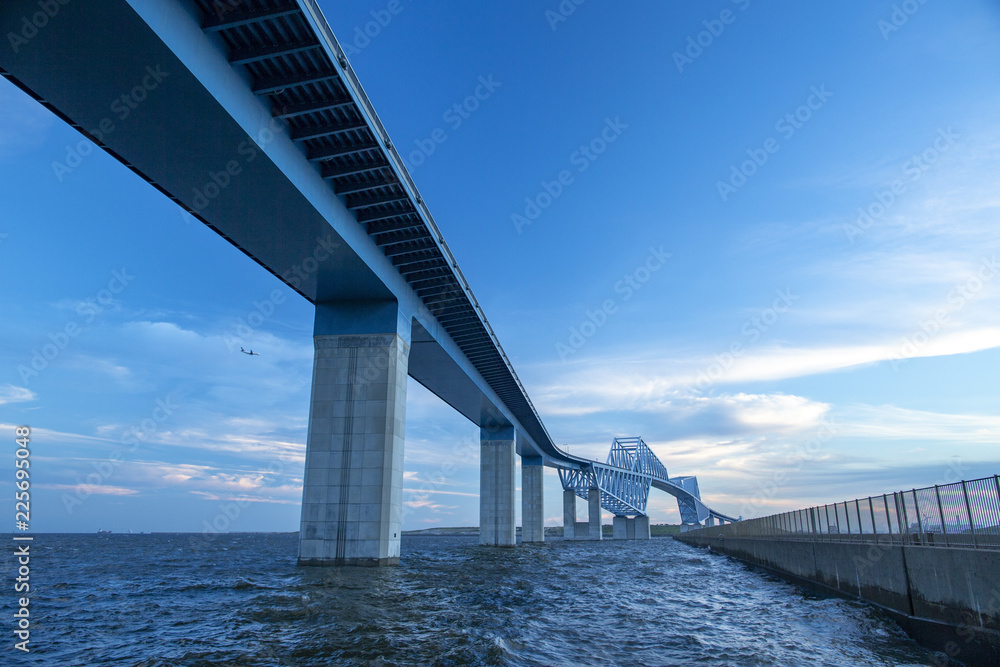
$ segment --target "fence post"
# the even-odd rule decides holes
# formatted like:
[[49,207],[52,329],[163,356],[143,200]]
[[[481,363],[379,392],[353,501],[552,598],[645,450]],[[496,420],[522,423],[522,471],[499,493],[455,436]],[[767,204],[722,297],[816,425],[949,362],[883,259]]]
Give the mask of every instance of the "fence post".
[[863,536],[864,538],[863,527],[863,522],[861,518],[860,505],[859,501],[857,498],[855,501],[856,506],[856,510],[858,518],[859,537],[860,541],[864,541]]
[[847,529],[849,541],[853,541],[853,536],[851,532],[851,529],[849,513],[847,502],[848,501],[844,501],[845,513],[845,517],[847,525]]
[[[900,533],[901,543],[905,543],[909,541],[909,527],[905,504],[905,492],[893,492],[896,499],[897,517]],[[905,534],[904,531],[904,524],[905,526]]]
[[974,528],[974,520],[969,499],[968,496],[966,483],[963,479],[962,484],[964,497],[970,524],[970,531],[972,535],[974,548],[978,547],[975,529]]
[[914,505],[918,526],[918,534],[921,544],[926,544],[925,533],[919,508],[919,501],[916,495],[916,489],[912,489]]
[[877,546],[878,542],[878,534],[873,505],[872,498],[869,496],[868,500],[873,529],[874,542]]
[[996,513],[1000,511],[1000,476],[996,475],[994,477],[996,488],[997,493],[996,504],[994,504],[994,517],[996,517]]
[[940,497],[939,486],[935,484],[935,491],[941,519],[942,532],[945,538],[946,546],[950,546],[949,537],[945,526],[946,522],[945,516],[943,510],[942,502]]
[[[889,537],[889,542],[892,543],[893,541],[893,533],[891,523],[891,517],[888,505],[887,494],[883,494],[883,504],[885,512],[887,523],[887,530]],[[895,503],[895,493],[894,495],[894,505]],[[897,520],[898,522],[898,515]]]

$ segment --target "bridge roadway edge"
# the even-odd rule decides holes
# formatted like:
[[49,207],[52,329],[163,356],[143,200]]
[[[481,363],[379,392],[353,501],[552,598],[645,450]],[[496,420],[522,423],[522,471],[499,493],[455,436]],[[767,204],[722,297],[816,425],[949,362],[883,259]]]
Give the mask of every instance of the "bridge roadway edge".
[[796,539],[725,537],[716,529],[702,529],[675,535],[674,539],[693,547],[728,556],[809,590],[861,600],[879,609],[895,620],[906,633],[920,644],[967,664],[1000,664],[1000,551],[961,548]]

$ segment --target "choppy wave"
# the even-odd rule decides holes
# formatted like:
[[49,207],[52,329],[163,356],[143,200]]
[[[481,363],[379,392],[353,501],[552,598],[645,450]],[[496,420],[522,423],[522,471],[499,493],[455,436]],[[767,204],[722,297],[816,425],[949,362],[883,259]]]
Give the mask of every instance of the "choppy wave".
[[[481,548],[475,538],[432,537],[404,538],[402,564],[395,568],[300,568],[295,565],[295,535],[224,535],[193,550],[190,535],[38,535],[33,547],[32,652],[19,664],[172,666],[457,665],[932,665],[934,656],[908,639],[894,623],[864,604],[842,599],[817,597],[725,558],[709,555],[665,538],[645,542],[551,543],[508,549]],[[12,595],[4,595],[2,614],[12,611]]]

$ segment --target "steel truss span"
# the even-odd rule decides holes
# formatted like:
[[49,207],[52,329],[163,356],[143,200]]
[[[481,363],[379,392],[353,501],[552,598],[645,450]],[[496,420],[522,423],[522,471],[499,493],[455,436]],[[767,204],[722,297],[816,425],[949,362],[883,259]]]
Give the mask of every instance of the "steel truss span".
[[560,479],[564,489],[571,489],[578,496],[586,500],[591,489],[599,489],[601,507],[617,516],[647,516],[646,510],[651,487],[671,494],[677,498],[682,524],[699,525],[704,521],[735,522],[739,520],[713,510],[702,502],[696,477],[686,476],[670,478],[666,468],[641,437],[615,437],[605,463],[591,460],[577,469],[559,467]]

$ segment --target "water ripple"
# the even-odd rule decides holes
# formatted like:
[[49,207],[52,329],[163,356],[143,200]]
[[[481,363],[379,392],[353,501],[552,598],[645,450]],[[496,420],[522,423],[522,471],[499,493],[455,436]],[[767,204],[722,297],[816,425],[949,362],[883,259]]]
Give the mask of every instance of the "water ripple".
[[[725,558],[712,556],[665,538],[645,542],[549,543],[510,550],[481,548],[474,538],[404,537],[402,564],[397,568],[300,568],[295,565],[295,535],[222,535],[194,550],[190,535],[38,535],[33,551],[33,651],[21,664],[166,666],[485,665],[905,665],[933,664],[934,656],[908,639],[894,623],[864,604],[838,598],[818,597]],[[2,596],[3,613],[11,613],[11,596]]]

